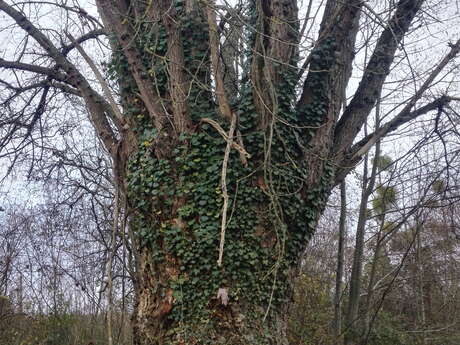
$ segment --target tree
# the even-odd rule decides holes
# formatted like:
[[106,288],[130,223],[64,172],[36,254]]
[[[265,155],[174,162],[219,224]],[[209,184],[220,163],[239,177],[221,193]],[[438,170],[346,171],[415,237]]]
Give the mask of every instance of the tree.
[[[82,99],[95,132],[113,161],[113,176],[134,241],[133,252],[137,267],[133,277],[136,296],[133,324],[136,344],[222,344],[284,344],[287,312],[300,255],[314,230],[332,188],[337,186],[378,140],[414,119],[434,112],[440,116],[456,98],[442,89],[439,96],[428,96],[428,92],[460,50],[460,41],[450,44],[447,54],[419,75],[412,93],[404,98],[375,132],[358,138],[361,129],[370,115],[395,64],[405,60],[403,42],[425,25],[411,25],[434,5],[422,0],[402,0],[390,3],[378,14],[362,1],[326,1],[324,7],[311,1],[307,9],[307,20],[300,20],[297,0],[252,1],[234,6],[217,4],[213,1],[181,0],[140,1],[136,0],[96,0],[102,22],[82,8],[64,1],[40,6],[35,2],[0,1],[0,11],[9,19],[3,28],[23,32],[15,50],[0,59],[0,68],[13,76],[2,77],[3,131],[2,149],[8,145],[14,155],[36,140],[32,133],[43,133],[41,119],[50,107],[48,99]],[[107,69],[107,82],[84,46],[105,34],[112,54]],[[367,48],[359,85],[349,99],[345,99],[357,51],[362,43]],[[51,6],[63,10],[66,26],[46,30],[46,9]],[[316,35],[308,28],[313,6],[323,12]],[[85,68],[77,64],[77,51],[96,78],[93,83]],[[313,40],[313,46],[305,50],[302,45],[304,38]]]
[[346,183],[345,180],[340,183],[340,208],[339,231],[337,258],[337,267],[335,280],[334,303],[334,318],[332,327],[337,344],[341,344],[341,332],[342,334],[341,312],[342,285],[344,269],[344,262],[347,226],[346,225],[347,214],[346,193]]

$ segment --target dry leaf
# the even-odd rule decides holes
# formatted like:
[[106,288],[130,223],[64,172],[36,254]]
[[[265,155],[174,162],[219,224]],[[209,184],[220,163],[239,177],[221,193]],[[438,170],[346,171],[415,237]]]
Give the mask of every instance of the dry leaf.
[[227,288],[219,288],[218,291],[217,295],[217,299],[220,299],[222,305],[226,306],[228,303],[229,298],[228,296],[228,292]]

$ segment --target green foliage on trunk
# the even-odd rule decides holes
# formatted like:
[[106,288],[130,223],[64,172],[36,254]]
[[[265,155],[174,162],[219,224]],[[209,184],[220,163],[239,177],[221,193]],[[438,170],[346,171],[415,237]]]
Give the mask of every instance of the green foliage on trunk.
[[[307,203],[301,195],[301,179],[307,172],[285,157],[292,156],[295,144],[287,145],[288,137],[273,138],[270,162],[264,167],[265,149],[268,139],[266,133],[254,131],[245,135],[245,147],[253,156],[247,167],[242,165],[236,151],[231,153],[227,175],[227,186],[230,197],[229,218],[225,240],[223,268],[217,266],[220,231],[220,222],[223,200],[220,188],[221,171],[225,142],[215,129],[206,124],[196,133],[182,136],[170,159],[158,159],[151,148],[157,132],[147,129],[140,135],[138,151],[130,160],[128,182],[128,197],[134,212],[131,224],[138,236],[141,245],[147,247],[152,254],[153,266],[158,268],[172,258],[178,271],[160,287],[165,295],[168,288],[174,291],[175,305],[168,318],[179,323],[194,320],[207,323],[213,316],[217,290],[222,287],[229,287],[230,302],[243,306],[245,317],[252,315],[253,320],[260,320],[269,306],[275,310],[286,302],[290,269],[296,265],[298,256],[316,224],[318,201],[323,192],[320,188],[311,191]],[[275,133],[294,131],[291,127],[277,124],[274,129]]]
[[[128,164],[127,191],[130,214],[130,226],[135,233],[141,250],[148,251],[152,274],[155,274],[156,285],[151,293],[161,299],[172,291],[173,307],[161,321],[168,325],[170,335],[187,333],[196,339],[205,338],[215,344],[218,336],[210,330],[247,327],[260,328],[268,314],[268,319],[276,323],[277,312],[288,303],[291,293],[292,274],[301,252],[315,228],[319,213],[324,207],[334,169],[326,161],[320,171],[311,172],[305,159],[309,141],[326,115],[327,87],[320,75],[310,81],[315,84],[314,102],[300,110],[295,109],[295,89],[298,70],[279,65],[280,83],[274,87],[273,111],[263,122],[254,105],[252,84],[243,77],[238,102],[232,106],[238,115],[238,127],[246,150],[251,156],[246,167],[242,162],[236,149],[231,151],[226,178],[230,201],[222,267],[217,266],[223,202],[221,187],[221,173],[226,141],[214,127],[199,120],[206,118],[216,121],[227,133],[229,125],[217,112],[217,107],[206,85],[211,85],[209,68],[208,43],[203,37],[207,32],[207,25],[197,17],[191,18],[183,15],[181,25],[185,65],[192,79],[188,104],[191,118],[196,126],[193,131],[168,140],[156,130],[135,96],[136,91],[124,57],[117,53],[109,67],[110,75],[121,85],[125,104],[125,115],[134,125],[137,137],[137,147]],[[150,28],[146,25],[141,25],[136,43],[143,48],[147,70],[157,80],[156,89],[167,98],[168,75],[165,62],[150,56],[166,56],[167,40],[163,27]],[[327,68],[333,59],[334,42],[330,42],[314,53],[312,63],[320,69]],[[223,306],[217,298],[219,288],[228,289],[229,306]],[[158,154],[157,143],[165,140],[170,146],[167,155]],[[322,176],[316,186],[305,186],[310,173]],[[259,333],[263,344],[275,333],[274,329]],[[245,74],[248,74],[252,59],[250,51]],[[296,54],[292,62],[293,67],[298,63]],[[194,334],[198,328],[202,330],[202,335]]]

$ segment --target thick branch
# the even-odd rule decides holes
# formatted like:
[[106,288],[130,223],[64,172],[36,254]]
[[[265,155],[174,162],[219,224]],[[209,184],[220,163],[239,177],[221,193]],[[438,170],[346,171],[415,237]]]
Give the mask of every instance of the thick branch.
[[[363,2],[359,0],[343,3],[333,0],[329,0],[326,5],[325,13],[321,25],[318,41],[309,58],[310,70],[305,80],[301,96],[298,103],[298,107],[301,108],[312,101],[314,91],[319,87],[315,82],[318,78],[318,74],[324,75],[323,80],[331,79],[329,90],[329,102],[331,107],[329,117],[335,120],[345,97],[345,90],[352,73],[352,65],[355,54],[354,50],[359,24],[360,15],[363,4]],[[324,63],[324,59],[330,59],[331,63],[327,66],[322,66]]]
[[168,44],[167,56],[168,60],[169,84],[169,88],[173,110],[173,118],[176,131],[180,133],[189,132],[192,126],[187,99],[190,86],[190,81],[185,72],[185,67],[183,46],[182,42],[180,20],[175,9],[170,0],[164,1],[158,1],[156,10],[160,15],[168,36],[167,44]]
[[[319,39],[309,58],[309,71],[304,83],[301,97],[297,105],[299,116],[304,126],[316,128],[309,142],[309,146],[315,151],[316,155],[306,155],[311,165],[321,167],[324,162],[323,158],[329,155],[333,141],[334,127],[345,99],[345,91],[352,73],[352,65],[354,58],[354,48],[359,26],[359,20],[363,1],[355,0],[346,2],[328,1],[326,8],[326,13],[321,24]],[[311,175],[312,181],[317,177]]]
[[353,98],[350,103],[346,108],[342,117],[339,121],[335,130],[334,152],[343,154],[351,145],[354,139],[361,129],[376,102],[382,88],[384,82],[389,73],[397,48],[410,26],[421,6],[424,0],[399,0],[396,11],[390,20],[388,26],[382,33],[378,40],[374,51],[365,70],[358,88]]
[[251,69],[251,80],[253,87],[253,96],[255,105],[261,117],[262,127],[266,126],[273,114],[278,112],[278,92],[281,88],[285,89],[293,82],[289,75],[297,75],[296,58],[298,51],[299,36],[298,25],[298,14],[297,1],[291,0],[255,0],[257,18],[256,29],[257,31],[252,50],[253,54]]
[[154,87],[154,82],[150,78],[148,73],[142,61],[141,54],[135,42],[135,38],[136,34],[123,14],[128,14],[128,9],[122,1],[113,2],[108,0],[97,0],[98,7],[102,13],[105,22],[108,26],[108,30],[113,31],[126,57],[140,93],[141,98],[148,110],[149,114],[153,120],[158,131],[162,131],[165,125],[167,119],[167,115],[161,105],[161,100]]
[[[345,90],[351,75],[352,65],[354,57],[354,50],[362,4],[361,0],[353,0],[344,2],[328,0],[320,29],[319,38],[311,54],[307,59],[309,63],[309,71],[303,86],[302,94],[297,105],[297,115],[299,120],[306,129],[304,134],[308,141],[308,147],[305,151],[305,162],[311,167],[312,171],[322,171],[332,146],[334,127],[345,97]],[[314,185],[318,182],[319,174],[308,174],[307,185]]]
[[21,70],[48,76],[56,80],[69,83],[70,81],[67,75],[54,69],[25,63],[14,61],[10,61],[0,58],[0,68]]
[[110,107],[114,116],[113,120],[119,130],[122,130],[126,123],[124,118],[114,99],[107,83],[100,72],[93,60],[89,56],[79,43],[74,39],[70,33],[67,33],[68,37],[85,60],[88,64],[95,75],[103,91],[104,95],[108,100],[108,104]]

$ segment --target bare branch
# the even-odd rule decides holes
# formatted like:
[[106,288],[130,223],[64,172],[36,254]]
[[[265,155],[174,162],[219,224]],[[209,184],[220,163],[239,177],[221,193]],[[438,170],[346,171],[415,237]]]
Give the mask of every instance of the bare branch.
[[48,76],[58,81],[70,83],[71,81],[66,74],[58,71],[56,69],[44,67],[36,65],[14,61],[10,61],[0,58],[0,68],[13,69],[31,72],[39,74]]
[[121,112],[116,104],[111,92],[107,83],[104,79],[102,75],[92,59],[89,56],[81,46],[79,42],[76,41],[70,33],[67,33],[68,37],[85,60],[88,64],[95,75],[103,90],[105,98],[106,97],[114,115],[113,119],[119,130],[122,130],[126,123]]
[[[88,82],[78,70],[54,45],[51,41],[20,12],[15,9],[4,1],[0,0],[0,10],[9,16],[24,30],[39,43],[42,48],[53,58],[57,65],[56,67],[61,68],[67,73],[67,78],[61,81],[66,81],[78,89],[81,93],[90,111],[91,119],[97,130],[98,134],[108,151],[114,154],[116,147],[116,137],[107,118],[105,113],[112,110],[106,107],[106,103],[101,103],[102,97],[95,91],[92,88]],[[46,69],[47,75],[49,75],[49,71]]]
[[76,43],[81,44],[91,39],[94,39],[100,37],[98,36],[106,35],[106,33],[105,29],[98,29],[89,32],[75,39],[75,42],[71,42],[71,43],[61,48],[61,53],[65,56],[72,50],[76,47]]
[[366,120],[370,112],[374,106],[378,98],[384,82],[389,73],[397,49],[402,39],[407,31],[420,8],[424,0],[399,0],[395,13],[389,22],[387,27],[382,33],[378,40],[373,53],[365,70],[357,91],[338,122],[335,131],[334,151],[338,153],[343,153],[350,146]]
[[366,136],[352,147],[344,160],[338,164],[338,170],[335,179],[335,185],[340,183],[350,171],[354,169],[364,155],[371,149],[374,144],[390,133],[394,131],[403,125],[419,117],[434,111],[438,111],[446,106],[453,101],[460,101],[460,98],[445,96],[443,96],[411,112],[409,110],[400,112],[397,116],[374,132]]
[[352,155],[350,159],[353,161],[363,156],[377,141],[406,123],[413,120],[434,110],[441,109],[451,102],[454,98],[447,96],[443,96],[411,112],[407,109],[403,109],[397,116],[377,130],[377,131],[368,135],[353,146],[351,150]]

